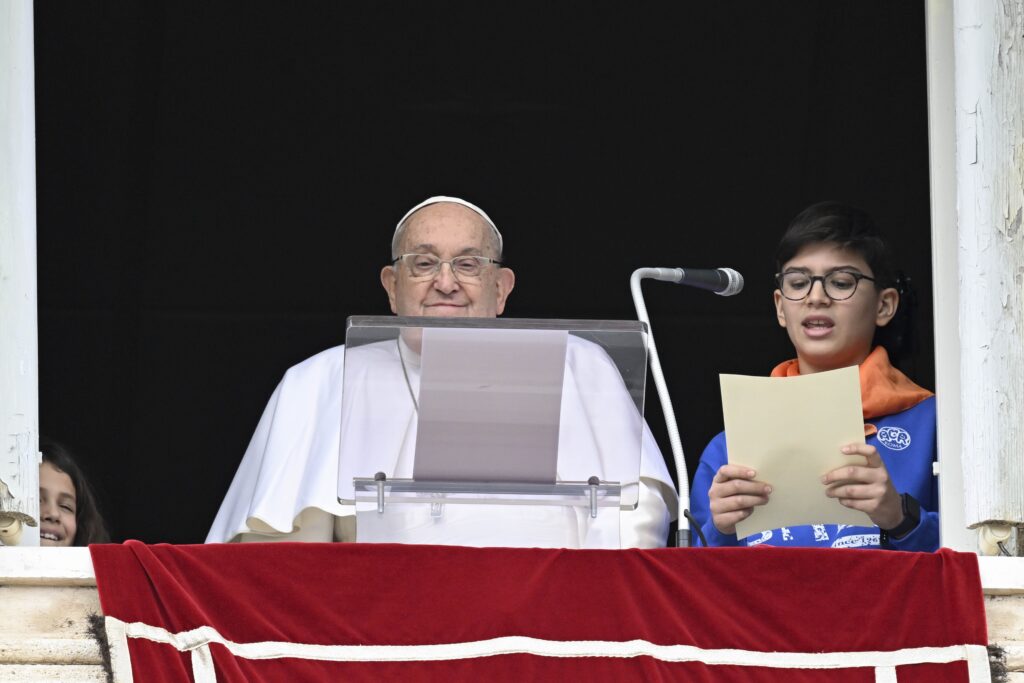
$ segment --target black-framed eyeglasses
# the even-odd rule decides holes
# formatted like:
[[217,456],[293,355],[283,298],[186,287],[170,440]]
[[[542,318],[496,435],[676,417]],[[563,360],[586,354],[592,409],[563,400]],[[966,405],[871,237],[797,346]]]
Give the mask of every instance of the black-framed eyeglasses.
[[822,276],[815,276],[799,271],[792,271],[776,274],[775,279],[777,287],[785,298],[794,301],[800,301],[806,298],[811,291],[815,282],[820,281],[827,296],[834,301],[840,301],[848,299],[854,295],[861,280],[876,282],[875,278],[852,271],[837,270]]
[[414,278],[429,278],[436,277],[444,263],[449,265],[455,278],[459,280],[467,279],[471,280],[479,278],[486,267],[490,265],[501,265],[501,261],[489,257],[474,255],[467,255],[459,256],[449,260],[443,260],[433,254],[426,254],[408,253],[398,257],[391,263],[396,264],[401,260]]

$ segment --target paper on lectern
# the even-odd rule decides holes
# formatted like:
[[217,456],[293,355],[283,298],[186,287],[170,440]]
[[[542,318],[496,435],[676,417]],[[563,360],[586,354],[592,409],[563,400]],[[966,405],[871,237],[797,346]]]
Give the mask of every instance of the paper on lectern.
[[757,480],[770,484],[774,490],[767,505],[756,507],[752,515],[736,524],[738,538],[781,527],[815,524],[873,525],[866,513],[846,508],[835,499],[827,497],[820,476],[843,465],[864,465],[864,456],[843,454],[840,450],[843,445],[865,442],[858,367],[849,368],[795,377],[779,378],[720,375],[724,418],[729,463],[747,465],[757,472]]
[[414,478],[432,480],[516,481],[555,483],[558,458],[560,414],[568,332],[563,330],[424,328]]

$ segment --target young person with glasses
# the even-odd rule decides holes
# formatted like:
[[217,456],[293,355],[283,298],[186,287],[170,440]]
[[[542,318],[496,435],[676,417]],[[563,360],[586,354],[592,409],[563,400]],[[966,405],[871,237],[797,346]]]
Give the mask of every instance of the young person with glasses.
[[704,451],[693,484],[691,508],[708,546],[767,545],[814,547],[867,547],[917,551],[935,551],[939,544],[937,483],[931,469],[935,456],[935,395],[915,384],[889,362],[907,344],[911,295],[908,284],[893,268],[890,252],[871,217],[862,210],[836,202],[823,202],[808,207],[793,220],[778,246],[774,299],[779,324],[786,329],[797,356],[775,367],[772,377],[788,377],[859,365],[866,444],[848,444],[841,451],[864,456],[866,464],[836,469],[822,476],[822,494],[868,515],[875,527],[819,524],[775,529],[745,538],[736,538],[736,523],[750,515],[757,506],[766,504],[772,493],[771,482],[762,481],[750,467],[728,462],[724,432],[716,436]]

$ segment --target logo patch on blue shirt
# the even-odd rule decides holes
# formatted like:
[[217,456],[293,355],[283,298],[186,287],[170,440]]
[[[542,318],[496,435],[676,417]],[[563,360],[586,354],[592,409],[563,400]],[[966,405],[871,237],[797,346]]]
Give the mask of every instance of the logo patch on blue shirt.
[[909,447],[911,440],[911,436],[905,429],[898,427],[887,426],[880,429],[878,433],[878,441],[891,450],[897,451],[901,451]]

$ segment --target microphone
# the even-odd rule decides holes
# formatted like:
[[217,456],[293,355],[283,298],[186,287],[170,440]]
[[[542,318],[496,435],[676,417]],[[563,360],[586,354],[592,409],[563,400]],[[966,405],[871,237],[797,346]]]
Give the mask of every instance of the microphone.
[[744,281],[741,274],[731,268],[705,269],[657,268],[644,269],[644,276],[653,279],[687,285],[713,292],[721,296],[732,296],[742,291]]
[[[677,547],[688,547],[691,543],[691,516],[689,509],[688,472],[674,411],[665,381],[641,288],[641,280],[652,279],[689,285],[712,291],[722,296],[730,296],[739,293],[743,286],[743,277],[734,270],[726,268],[707,270],[672,268],[638,268],[630,276],[630,289],[639,320],[647,326],[648,344],[648,360],[665,419],[674,462],[679,482],[678,495],[678,514]],[[697,531],[703,541],[703,536],[698,526]]]

